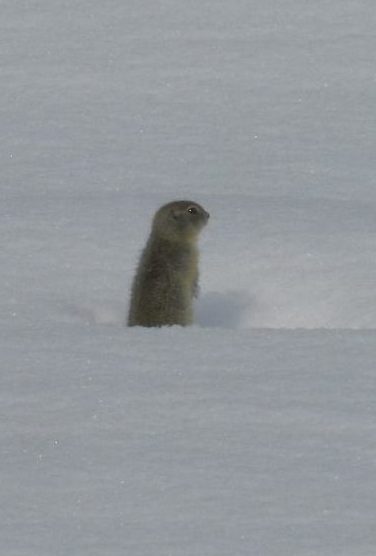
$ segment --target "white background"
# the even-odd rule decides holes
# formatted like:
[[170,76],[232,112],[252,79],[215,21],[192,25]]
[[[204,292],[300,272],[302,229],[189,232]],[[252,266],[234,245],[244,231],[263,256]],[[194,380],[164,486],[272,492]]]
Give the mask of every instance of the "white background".
[[[4,1],[0,5],[1,138],[0,269],[0,446],[0,554],[6,556],[373,556],[376,552],[376,348],[375,253],[376,223],[375,153],[376,141],[376,11],[373,1],[338,0],[144,1]],[[155,210],[164,202],[184,198],[199,201],[212,215],[201,239],[201,295],[196,308],[196,325],[188,329],[126,329],[124,325],[132,276]]]

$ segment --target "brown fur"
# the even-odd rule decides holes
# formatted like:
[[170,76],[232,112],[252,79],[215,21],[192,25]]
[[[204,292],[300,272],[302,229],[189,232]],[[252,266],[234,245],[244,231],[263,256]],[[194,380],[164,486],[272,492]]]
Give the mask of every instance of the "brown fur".
[[201,206],[196,203],[188,201],[175,201],[161,207],[155,214],[150,235],[141,256],[133,283],[128,321],[129,326],[138,326],[190,325],[193,320],[193,296],[197,293],[198,283],[198,256],[197,241],[199,232],[207,222],[209,215]]

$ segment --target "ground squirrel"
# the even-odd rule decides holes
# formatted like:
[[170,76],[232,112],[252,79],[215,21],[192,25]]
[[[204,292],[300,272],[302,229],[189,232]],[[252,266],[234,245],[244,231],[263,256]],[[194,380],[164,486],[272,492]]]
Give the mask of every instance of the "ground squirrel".
[[156,213],[153,220],[151,232],[146,245],[142,253],[132,287],[128,324],[130,326],[141,326],[188,325],[192,323],[193,317],[192,305],[194,296],[198,293],[198,257],[197,240],[200,231],[208,221],[209,215],[199,204],[189,201],[175,201],[162,206]]

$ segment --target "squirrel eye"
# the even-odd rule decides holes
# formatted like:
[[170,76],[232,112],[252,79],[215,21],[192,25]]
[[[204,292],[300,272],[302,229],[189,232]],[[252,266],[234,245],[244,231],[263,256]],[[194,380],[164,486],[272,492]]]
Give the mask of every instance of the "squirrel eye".
[[188,208],[187,211],[192,214],[197,214],[198,212],[197,208],[193,206],[192,206]]

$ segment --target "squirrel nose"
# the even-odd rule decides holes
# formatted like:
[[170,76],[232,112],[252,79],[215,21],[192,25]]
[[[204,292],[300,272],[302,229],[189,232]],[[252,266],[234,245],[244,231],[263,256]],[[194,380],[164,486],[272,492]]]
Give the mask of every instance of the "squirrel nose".
[[206,216],[208,220],[210,217],[210,213],[206,212]]

